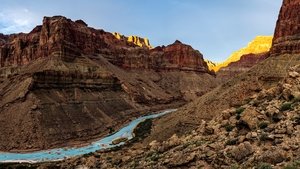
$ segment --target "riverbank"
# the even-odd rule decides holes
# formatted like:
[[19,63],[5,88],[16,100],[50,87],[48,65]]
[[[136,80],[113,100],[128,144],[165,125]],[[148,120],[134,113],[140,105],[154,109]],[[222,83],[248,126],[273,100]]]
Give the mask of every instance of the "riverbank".
[[0,153],[27,153],[40,151],[44,151],[52,149],[61,148],[70,148],[74,147],[78,148],[81,147],[86,146],[102,138],[110,135],[121,129],[123,126],[140,117],[150,115],[160,111],[160,110],[164,110],[169,109],[178,108],[184,105],[186,103],[184,102],[175,102],[175,103],[159,105],[155,106],[141,108],[129,111],[123,112],[123,114],[127,114],[128,117],[125,117],[123,121],[118,121],[112,126],[107,128],[105,131],[92,136],[81,137],[76,139],[66,140],[62,143],[54,143],[46,149],[11,149],[13,150],[2,152],[4,151],[0,151]]
[[117,132],[113,134],[103,138],[86,146],[82,147],[62,148],[54,149],[43,151],[36,152],[18,153],[0,153],[0,163],[30,163],[50,161],[55,161],[78,156],[92,153],[101,150],[117,147],[124,144],[123,142],[116,145],[112,145],[112,143],[115,139],[123,137],[131,140],[134,136],[133,132],[137,125],[144,121],[148,119],[152,119],[157,118],[166,114],[177,111],[175,109],[169,109],[164,111],[160,111],[160,113],[152,114],[153,115],[142,116],[132,121],[127,125],[122,128]]

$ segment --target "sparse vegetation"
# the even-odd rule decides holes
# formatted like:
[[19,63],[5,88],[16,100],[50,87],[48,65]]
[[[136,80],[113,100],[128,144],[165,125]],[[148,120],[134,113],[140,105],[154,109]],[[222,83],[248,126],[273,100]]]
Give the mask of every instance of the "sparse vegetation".
[[296,161],[294,162],[293,162],[284,167],[284,169],[299,169],[300,167],[300,161]]
[[292,100],[293,103],[297,103],[300,102],[300,97],[294,97]]
[[230,140],[226,141],[225,145],[236,145],[238,140],[236,139],[228,139]]
[[292,103],[291,102],[287,102],[283,104],[282,104],[280,108],[280,111],[286,111],[291,109],[292,107]]
[[144,121],[137,125],[137,126],[134,130],[133,132],[135,136],[133,140],[132,138],[132,142],[139,141],[143,139],[151,133],[152,124],[152,120],[150,119],[148,119]]
[[267,141],[268,139],[268,134],[264,133],[262,133],[259,138],[260,141]]
[[268,127],[268,122],[264,121],[262,123],[261,121],[258,125],[258,126],[260,129],[264,129]]
[[257,169],[273,169],[273,168],[270,164],[266,163],[262,163],[258,165]]
[[5,164],[0,164],[0,169],[34,169],[38,168],[36,165],[32,164],[17,164],[11,163],[13,164],[6,163],[8,164],[3,163]]
[[230,166],[230,169],[239,169],[241,167],[237,164],[234,164]]
[[156,161],[160,158],[160,154],[157,152],[152,152],[148,154],[148,157],[150,161]]
[[227,130],[225,131],[229,132],[232,131],[235,127],[232,125],[228,123],[223,127]]
[[241,116],[242,112],[243,113],[245,109],[246,108],[240,107],[238,108],[237,108],[235,112],[236,114],[236,119],[239,120]]
[[298,116],[293,119],[295,124],[298,125],[300,125],[300,116]]
[[239,114],[240,115],[244,112],[245,108],[241,107],[240,107],[236,109],[236,114]]

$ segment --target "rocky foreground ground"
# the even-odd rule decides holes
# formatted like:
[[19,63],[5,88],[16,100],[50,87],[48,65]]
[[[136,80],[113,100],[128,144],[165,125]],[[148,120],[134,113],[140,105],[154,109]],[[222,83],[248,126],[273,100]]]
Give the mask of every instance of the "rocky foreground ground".
[[147,146],[143,146],[136,144],[131,147],[124,148],[116,151],[96,153],[82,157],[49,164],[39,164],[38,168],[136,168],[216,168],[256,168],[260,169],[277,168],[295,169],[300,167],[300,80],[300,67],[293,67],[289,72],[289,77],[278,83],[278,85],[267,90],[262,90],[248,99],[246,104],[239,107],[233,107],[222,112],[217,116],[208,122],[203,121],[196,130],[181,137],[174,135],[169,139],[163,142],[153,141]]

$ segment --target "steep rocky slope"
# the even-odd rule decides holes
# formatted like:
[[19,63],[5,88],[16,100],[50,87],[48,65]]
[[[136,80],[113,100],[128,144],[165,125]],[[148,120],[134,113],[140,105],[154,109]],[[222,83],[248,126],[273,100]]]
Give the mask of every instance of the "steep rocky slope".
[[80,20],[74,22],[61,16],[45,17],[42,25],[35,28],[28,34],[1,35],[0,52],[0,129],[0,151],[12,151],[35,150],[79,144],[98,138],[113,131],[133,118],[151,111],[172,107],[176,107],[196,98],[209,91],[217,85],[213,73],[209,71],[201,53],[195,50],[191,46],[183,44],[178,41],[168,46],[151,49],[136,44],[125,39],[118,39],[112,34],[104,31],[91,28],[84,22]]
[[241,56],[240,60],[233,62],[229,63],[227,66],[222,68],[216,73],[218,78],[221,82],[225,82],[230,79],[242,73],[244,73],[248,71],[254,66],[263,61],[270,56],[269,52],[265,52],[265,53],[252,54],[248,54]]
[[[265,88],[269,88],[277,84],[282,79],[286,77],[288,67],[299,64],[300,63],[299,59],[300,53],[292,50],[288,53],[285,54],[275,53],[277,49],[277,45],[284,43],[288,44],[290,39],[288,38],[280,37],[286,41],[280,42],[274,40],[273,45],[270,52],[273,53],[272,57],[267,58],[267,59],[251,68],[248,72],[241,74],[225,83],[180,109],[177,112],[155,121],[151,136],[144,141],[148,144],[152,140],[158,140],[160,141],[170,137],[175,133],[179,134],[183,134],[193,129],[199,125],[202,120],[209,120],[216,115],[223,111],[223,110],[233,106],[239,106],[244,104],[245,100],[261,90]],[[289,17],[290,24],[295,26],[299,24],[298,17],[299,9],[299,3],[294,3],[294,1],[284,0],[283,6],[277,23],[276,30],[280,28],[285,31],[289,31],[289,29],[284,29],[284,25],[281,24],[282,20],[286,20],[283,16]],[[293,31],[293,33],[286,33],[289,37],[293,37],[297,38],[300,32]],[[287,10],[290,11],[289,15],[282,14]]]
[[140,147],[136,145],[133,147],[110,152],[97,152],[85,158],[77,158],[68,160],[55,164],[42,164],[39,168],[50,168],[55,166],[58,168],[69,168],[75,166],[94,168],[200,168],[285,168],[299,168],[300,164],[299,160],[300,156],[300,112],[300,105],[299,101],[300,97],[300,90],[298,85],[300,81],[300,71],[299,66],[291,69],[289,73],[289,77],[280,82],[275,86],[267,90],[263,90],[256,94],[252,95],[250,99],[244,104],[239,107],[232,107],[222,111],[209,122],[202,121],[196,129],[181,137],[174,135],[167,140],[162,142],[154,141],[145,147]]

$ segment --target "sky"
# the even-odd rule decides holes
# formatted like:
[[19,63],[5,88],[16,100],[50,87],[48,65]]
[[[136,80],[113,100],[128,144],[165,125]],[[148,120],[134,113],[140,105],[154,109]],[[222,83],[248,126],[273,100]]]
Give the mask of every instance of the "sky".
[[152,46],[167,45],[172,43],[177,39],[184,43],[188,44],[202,53],[206,59],[216,62],[220,62],[224,60],[233,52],[245,46],[258,35],[273,35],[282,0],[1,0],[0,11],[0,33],[8,34],[22,32],[30,32],[36,25],[40,25],[44,16],[62,15],[74,20],[81,19],[85,21],[89,26],[111,32],[118,32],[125,35],[136,35],[149,38]]

